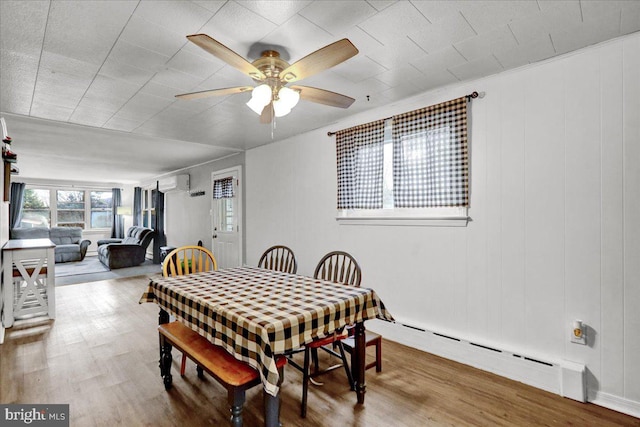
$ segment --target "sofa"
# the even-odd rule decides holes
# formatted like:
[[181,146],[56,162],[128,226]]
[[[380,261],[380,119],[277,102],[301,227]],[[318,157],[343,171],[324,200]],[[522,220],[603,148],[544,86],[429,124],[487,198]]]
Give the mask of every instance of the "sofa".
[[50,228],[16,228],[11,230],[11,239],[32,239],[47,238],[56,244],[55,251],[55,263],[82,261],[85,257],[88,247],[92,242],[82,238],[82,227],[52,227]]
[[103,239],[97,241],[98,249],[97,249],[99,260],[110,269],[114,269],[137,266],[145,261],[147,248],[155,235],[154,230],[149,228],[135,226],[128,228],[125,239]]

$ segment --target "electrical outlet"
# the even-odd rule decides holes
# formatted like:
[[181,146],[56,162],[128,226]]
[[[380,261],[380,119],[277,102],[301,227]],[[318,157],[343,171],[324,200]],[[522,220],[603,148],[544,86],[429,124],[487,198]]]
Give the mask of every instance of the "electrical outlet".
[[571,342],[578,344],[586,345],[586,329],[584,325],[581,320],[574,320],[572,324],[571,333]]

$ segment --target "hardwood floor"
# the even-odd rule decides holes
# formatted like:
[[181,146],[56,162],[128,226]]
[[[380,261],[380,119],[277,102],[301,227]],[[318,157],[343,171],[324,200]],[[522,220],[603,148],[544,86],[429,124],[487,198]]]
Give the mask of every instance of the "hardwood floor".
[[[188,364],[186,377],[179,377],[179,358],[174,349],[174,388],[166,393],[159,374],[158,362],[157,305],[137,303],[148,281],[144,276],[57,287],[56,292],[57,318],[54,322],[43,318],[20,321],[6,331],[5,343],[0,346],[0,403],[70,403],[70,426],[227,426],[228,412],[225,391],[212,379],[198,380],[193,364]],[[356,395],[349,391],[344,371],[337,370],[323,377],[324,387],[310,387],[307,419],[300,418],[301,373],[287,367],[282,392],[281,423],[285,426],[493,426],[559,425],[598,426],[640,426],[640,419],[632,417],[591,404],[583,404],[488,373],[385,340],[383,344],[383,371],[377,374],[372,370],[367,371],[366,405],[356,405]],[[262,426],[262,392],[258,387],[248,391],[244,414],[245,426]]]

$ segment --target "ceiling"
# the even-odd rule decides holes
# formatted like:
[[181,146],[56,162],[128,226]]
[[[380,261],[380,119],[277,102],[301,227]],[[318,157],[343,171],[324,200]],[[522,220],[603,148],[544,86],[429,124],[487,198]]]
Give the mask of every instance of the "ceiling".
[[341,38],[348,38],[359,50],[359,55],[299,83],[355,97],[356,101],[345,113],[350,115],[391,103],[435,88],[501,72],[640,30],[640,1],[547,1],[537,0],[515,1],[163,1],[152,0],[132,1],[1,1],[0,6],[0,111],[5,118],[22,177],[133,183],[195,164],[227,156],[277,140],[331,124],[346,117],[343,109],[301,101],[288,116],[276,119],[276,128],[259,123],[259,117],[245,105],[251,93],[194,100],[176,100],[176,94],[226,87],[252,85],[252,79],[186,40],[186,35],[204,32],[252,62],[266,48],[274,47],[291,63]]

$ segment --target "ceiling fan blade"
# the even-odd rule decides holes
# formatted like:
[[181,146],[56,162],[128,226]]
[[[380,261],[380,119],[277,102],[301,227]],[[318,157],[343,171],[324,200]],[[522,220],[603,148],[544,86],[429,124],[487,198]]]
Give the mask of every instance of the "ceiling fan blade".
[[289,87],[292,89],[300,92],[301,99],[326,105],[343,108],[347,108],[352,105],[355,99],[341,94],[322,89],[312,87],[295,85]]
[[196,99],[209,97],[214,96],[222,96],[246,92],[253,90],[253,86],[242,86],[240,87],[236,87],[208,90],[190,93],[182,94],[175,95],[176,98],[185,99]]
[[255,79],[261,80],[267,77],[260,71],[260,70],[244,58],[211,37],[205,34],[187,35],[187,39],[213,55],[246,74]]
[[272,122],[274,117],[274,113],[273,104],[274,103],[270,102],[264,108],[261,114],[260,118],[260,122],[263,124],[268,124]]
[[347,39],[343,39],[324,47],[310,54],[291,65],[280,73],[280,78],[286,82],[294,82],[311,76],[319,72],[339,64],[356,55],[360,51]]

